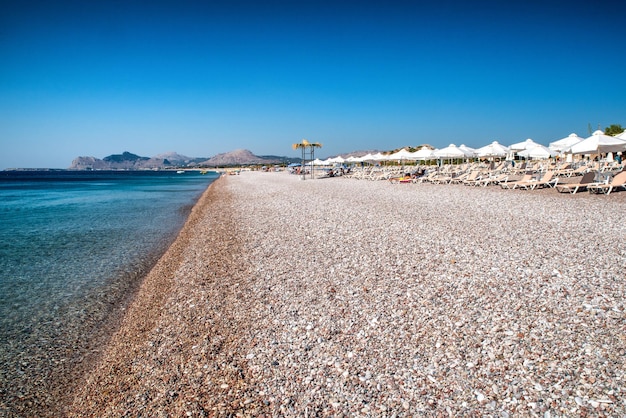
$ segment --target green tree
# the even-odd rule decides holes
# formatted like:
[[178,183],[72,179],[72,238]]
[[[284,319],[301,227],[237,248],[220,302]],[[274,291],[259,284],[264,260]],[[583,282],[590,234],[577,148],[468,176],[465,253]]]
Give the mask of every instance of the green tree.
[[624,130],[620,124],[613,124],[606,128],[605,129],[605,134],[614,136],[622,133]]

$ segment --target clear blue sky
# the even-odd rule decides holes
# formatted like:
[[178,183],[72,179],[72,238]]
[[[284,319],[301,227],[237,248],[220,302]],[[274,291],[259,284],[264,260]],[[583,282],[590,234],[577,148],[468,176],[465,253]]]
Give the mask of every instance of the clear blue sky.
[[594,128],[626,123],[626,7],[613,1],[526,1],[522,2],[494,1],[461,2],[445,0],[416,5],[390,0],[377,3],[349,1],[232,1],[214,2],[158,1],[0,1],[0,167],[68,167],[75,156],[104,156],[129,151],[146,157],[173,150],[192,157],[206,157],[244,147],[259,155],[299,156],[290,146],[304,138],[324,144],[316,155],[322,158],[356,150],[385,150],[426,143],[442,148],[452,143],[478,147],[496,140],[507,145],[530,138],[545,144],[574,132],[586,138],[589,124]]

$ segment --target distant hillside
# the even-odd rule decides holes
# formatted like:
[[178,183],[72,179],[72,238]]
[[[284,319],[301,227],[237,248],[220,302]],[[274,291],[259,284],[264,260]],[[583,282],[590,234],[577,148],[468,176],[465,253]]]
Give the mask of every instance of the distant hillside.
[[156,155],[153,158],[168,160],[171,164],[179,166],[187,166],[197,164],[203,161],[207,161],[207,157],[190,157],[183,155],[177,153],[172,151],[173,152],[168,152]]
[[209,167],[226,166],[249,165],[256,164],[278,164],[286,162],[291,162],[292,158],[276,156],[256,156],[248,150],[240,149],[226,153],[218,154],[207,160],[200,163],[201,166],[211,166]]
[[72,161],[70,169],[85,170],[131,170],[152,169],[169,168],[174,166],[166,159],[143,157],[127,152],[120,154],[116,154],[108,156],[101,160],[94,157],[78,157]]
[[[375,149],[373,150],[362,150],[354,151],[346,153],[338,154],[340,155],[344,158],[353,157],[360,157],[364,156],[368,154],[375,154],[382,151]],[[335,157],[337,156],[332,156]]]
[[273,156],[256,156],[249,151],[240,149],[226,153],[219,154],[209,158],[196,158],[184,156],[173,152],[164,153],[151,158],[141,156],[127,152],[120,154],[114,154],[101,159],[90,156],[81,156],[73,160],[69,169],[80,170],[132,170],[155,169],[164,169],[182,167],[210,167],[264,164],[279,164],[300,161],[296,158]]

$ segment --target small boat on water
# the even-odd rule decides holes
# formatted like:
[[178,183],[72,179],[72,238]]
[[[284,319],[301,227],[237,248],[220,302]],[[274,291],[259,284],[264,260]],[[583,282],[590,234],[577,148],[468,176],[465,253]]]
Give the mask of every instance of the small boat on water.
[[179,174],[183,174],[186,172],[183,170],[179,170],[175,173]]

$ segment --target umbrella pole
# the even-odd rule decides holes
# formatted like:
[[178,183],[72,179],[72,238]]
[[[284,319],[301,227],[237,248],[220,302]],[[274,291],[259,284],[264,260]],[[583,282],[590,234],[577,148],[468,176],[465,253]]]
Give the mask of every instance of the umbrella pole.
[[302,147],[302,155],[301,172],[301,176],[302,180],[305,180],[306,176],[306,170],[305,155],[305,151],[306,147]]
[[310,150],[311,158],[311,179],[315,178],[314,177],[313,161],[314,159],[314,147],[311,147],[311,152]]

